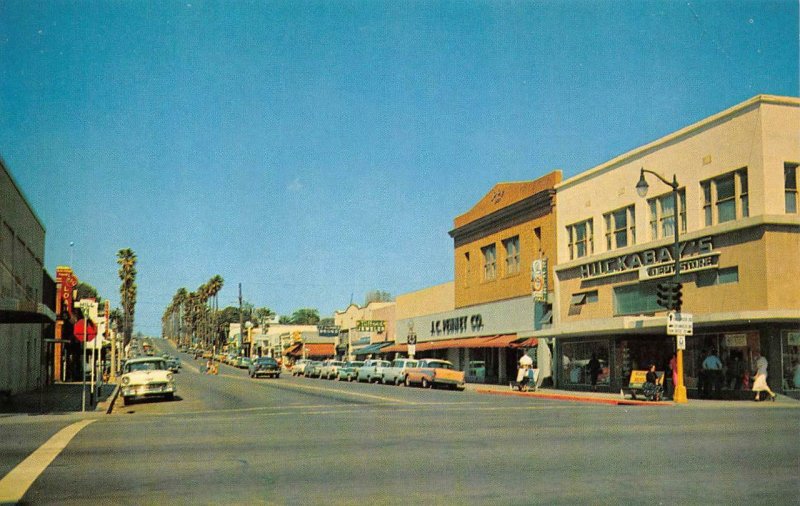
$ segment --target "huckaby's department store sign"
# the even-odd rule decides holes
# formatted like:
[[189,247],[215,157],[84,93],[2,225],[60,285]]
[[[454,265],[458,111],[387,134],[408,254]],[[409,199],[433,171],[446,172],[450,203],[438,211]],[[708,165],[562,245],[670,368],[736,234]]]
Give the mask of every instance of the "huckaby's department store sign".
[[[668,276],[674,273],[673,247],[670,245],[615,257],[605,260],[592,262],[580,266],[582,280],[590,280],[638,270],[640,279],[647,279]],[[713,250],[713,244],[712,237],[705,237],[695,240],[686,241],[680,244],[681,272],[692,272],[716,267],[718,263],[719,252]]]

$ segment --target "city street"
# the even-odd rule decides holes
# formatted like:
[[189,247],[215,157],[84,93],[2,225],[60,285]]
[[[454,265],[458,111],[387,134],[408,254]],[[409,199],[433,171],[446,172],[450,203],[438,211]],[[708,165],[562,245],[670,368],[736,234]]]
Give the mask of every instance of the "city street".
[[[639,407],[608,406],[458,392],[340,382],[305,378],[250,379],[245,371],[222,365],[219,376],[200,375],[197,362],[183,355],[184,367],[178,376],[179,394],[174,402],[144,400],[125,407],[118,401],[111,415],[95,415],[96,420],[81,430],[24,495],[24,502],[35,504],[123,503],[128,504],[176,503],[383,504],[478,504],[692,502],[703,496],[705,503],[787,504],[797,497],[796,463],[800,457],[800,448],[785,442],[794,440],[800,412],[796,407],[778,408],[767,402],[753,410],[750,405]],[[0,418],[0,469],[6,473],[58,429],[80,418],[73,414],[67,417]],[[18,447],[20,434],[25,437],[24,447]]]

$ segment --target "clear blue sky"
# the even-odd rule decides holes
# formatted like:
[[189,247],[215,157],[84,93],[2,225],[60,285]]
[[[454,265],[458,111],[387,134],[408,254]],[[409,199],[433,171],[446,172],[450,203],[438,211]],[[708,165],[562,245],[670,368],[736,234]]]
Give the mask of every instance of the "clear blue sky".
[[71,257],[78,276],[118,304],[117,250],[130,246],[138,255],[137,331],[159,334],[161,314],[178,287],[193,289],[217,273],[226,280],[219,303],[235,305],[239,281],[247,300],[286,315],[301,307],[315,307],[326,317],[377,288],[397,295],[453,279],[452,218],[467,211],[499,181],[532,180],[556,168],[568,177],[758,94],[798,95],[798,7],[796,1],[504,1],[404,2],[388,1],[70,2],[1,0],[0,13],[0,154],[47,229],[45,266],[51,274]]

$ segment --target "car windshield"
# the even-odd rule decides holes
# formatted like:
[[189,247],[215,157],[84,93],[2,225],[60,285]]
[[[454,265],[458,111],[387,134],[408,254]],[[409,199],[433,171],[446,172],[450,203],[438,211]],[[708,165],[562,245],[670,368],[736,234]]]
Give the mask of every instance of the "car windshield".
[[264,365],[270,365],[278,363],[273,359],[271,358],[260,358],[262,359],[258,359],[257,363]]
[[164,363],[160,361],[152,361],[148,362],[143,362],[128,364],[127,368],[129,372],[139,371],[162,370],[164,369]]

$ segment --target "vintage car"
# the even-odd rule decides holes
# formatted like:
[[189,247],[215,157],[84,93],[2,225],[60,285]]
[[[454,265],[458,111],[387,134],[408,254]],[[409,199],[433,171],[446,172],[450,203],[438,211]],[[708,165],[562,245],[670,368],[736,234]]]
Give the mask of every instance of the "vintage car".
[[259,376],[264,376],[278,378],[280,377],[281,367],[273,357],[261,357],[250,362],[248,370],[251,378],[255,378]]
[[407,369],[405,380],[405,386],[411,386],[415,384],[419,384],[424,388],[431,388],[435,386],[444,386],[460,390],[464,390],[465,386],[465,372],[455,370],[453,364],[449,361],[437,359],[420,359],[416,367]]
[[330,359],[324,361],[322,367],[320,374],[320,378],[331,379],[338,377],[338,369],[345,364],[344,362],[338,360]]
[[385,360],[375,359],[365,360],[363,365],[359,369],[356,379],[360,382],[365,381],[369,383],[376,382],[380,382],[382,378],[383,369],[391,366],[391,362]]
[[167,369],[166,361],[160,357],[142,357],[128,360],[125,364],[120,382],[121,387],[120,392],[123,398],[123,404],[126,405],[135,398],[140,397],[160,396],[172,401],[176,392],[176,388],[173,373]]
[[343,380],[348,381],[352,381],[357,378],[358,370],[365,363],[362,361],[348,361],[342,366],[338,368],[337,376],[337,380],[341,381]]
[[300,359],[295,362],[291,368],[291,372],[292,376],[302,376],[305,371],[307,365],[310,361],[306,359]]
[[406,370],[417,366],[417,360],[405,358],[398,358],[393,361],[391,367],[383,368],[382,383],[389,384],[400,385],[401,383],[405,383]]
[[310,378],[319,378],[321,373],[322,365],[322,361],[315,361],[313,360],[308,362],[303,372],[303,376]]
[[251,359],[250,357],[238,356],[235,361],[230,365],[232,365],[238,368],[245,369],[249,369],[251,364]]

